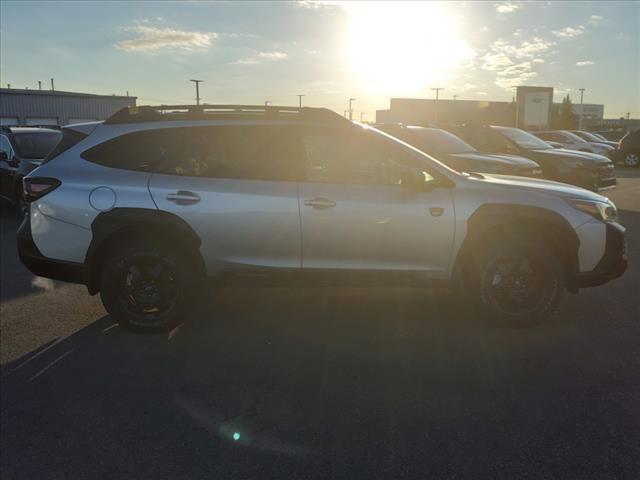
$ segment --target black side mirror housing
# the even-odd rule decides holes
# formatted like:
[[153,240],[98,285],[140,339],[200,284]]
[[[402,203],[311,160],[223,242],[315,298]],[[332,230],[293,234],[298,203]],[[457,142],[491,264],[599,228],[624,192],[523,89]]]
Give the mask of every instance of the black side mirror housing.
[[424,190],[426,184],[423,172],[417,170],[411,169],[407,169],[402,171],[400,177],[402,187],[408,188],[412,190]]
[[0,151],[0,161],[10,162],[9,161],[9,160],[7,152],[3,151]]

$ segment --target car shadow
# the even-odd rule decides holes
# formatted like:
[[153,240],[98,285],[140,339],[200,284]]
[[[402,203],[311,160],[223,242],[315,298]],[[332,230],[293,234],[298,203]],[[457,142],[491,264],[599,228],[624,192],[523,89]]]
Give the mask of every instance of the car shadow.
[[528,471],[531,459],[517,452],[536,441],[536,455],[551,455],[561,442],[570,453],[581,446],[569,447],[540,427],[560,408],[560,425],[568,410],[557,405],[557,395],[574,395],[583,377],[579,365],[548,354],[555,349],[571,353],[568,335],[560,323],[513,332],[485,327],[450,301],[445,303],[419,289],[225,288],[216,291],[186,324],[165,335],[136,335],[119,328],[107,315],[67,338],[59,339],[7,365],[2,369],[2,478],[311,478],[384,478],[408,476],[475,478],[500,473],[499,462],[510,462],[508,471],[515,475]]

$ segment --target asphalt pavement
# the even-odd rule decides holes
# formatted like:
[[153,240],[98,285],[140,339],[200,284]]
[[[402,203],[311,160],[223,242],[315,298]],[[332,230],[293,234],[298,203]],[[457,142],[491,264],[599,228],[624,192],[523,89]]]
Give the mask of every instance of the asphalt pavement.
[[255,288],[229,287],[216,289],[186,324],[167,335],[134,335],[119,328],[105,313],[98,297],[89,296],[84,287],[34,277],[19,263],[14,242],[18,219],[4,209],[1,216],[0,359],[1,363],[0,472],[1,479],[205,479],[291,478],[366,479],[425,478],[636,479],[640,467],[640,170],[618,169],[619,187],[607,194],[618,206],[629,235],[630,266],[624,276],[606,285],[566,296],[560,311],[548,324],[517,330],[490,328],[478,323],[471,312],[461,313],[450,297],[416,288]]

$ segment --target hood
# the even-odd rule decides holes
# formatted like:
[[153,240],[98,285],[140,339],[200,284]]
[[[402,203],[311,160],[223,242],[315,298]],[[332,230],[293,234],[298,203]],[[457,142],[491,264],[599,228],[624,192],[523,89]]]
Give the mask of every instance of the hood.
[[483,174],[481,178],[474,176],[467,177],[471,180],[510,187],[516,187],[520,189],[528,189],[563,197],[584,200],[606,202],[607,198],[598,194],[579,187],[563,183],[547,180],[529,178],[516,176],[500,175],[491,175]]
[[592,166],[609,164],[612,161],[605,156],[593,153],[566,149],[547,149],[543,150],[530,150],[534,157],[538,157],[550,160],[565,160],[579,162],[583,164]]
[[450,154],[451,157],[460,158],[472,162],[491,162],[518,169],[531,168],[537,168],[538,164],[532,160],[517,155],[501,154],[491,154],[479,152],[464,152],[466,153]]

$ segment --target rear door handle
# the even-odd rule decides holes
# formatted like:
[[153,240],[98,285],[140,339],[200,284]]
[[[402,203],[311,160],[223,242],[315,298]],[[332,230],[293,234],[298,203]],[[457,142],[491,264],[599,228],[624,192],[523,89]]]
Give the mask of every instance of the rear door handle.
[[324,197],[315,197],[304,201],[305,206],[310,206],[316,209],[326,209],[331,208],[336,206],[336,202]]
[[200,202],[200,196],[193,192],[187,191],[177,191],[179,192],[168,194],[166,197],[167,200],[175,203],[179,205],[188,205]]

